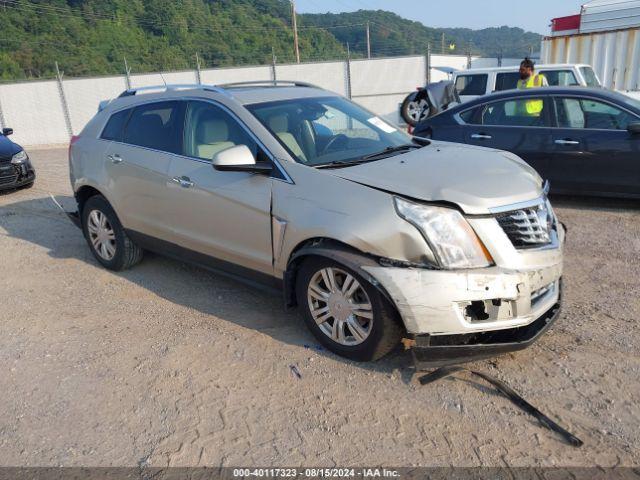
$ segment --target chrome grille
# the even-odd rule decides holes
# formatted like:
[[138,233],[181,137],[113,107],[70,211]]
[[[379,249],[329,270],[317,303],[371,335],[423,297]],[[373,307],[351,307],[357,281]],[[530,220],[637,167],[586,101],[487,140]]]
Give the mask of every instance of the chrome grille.
[[534,206],[503,213],[497,215],[496,219],[516,249],[534,248],[546,245],[551,242],[551,235],[552,231],[555,227],[555,221],[553,213],[548,202],[544,201],[539,204]]

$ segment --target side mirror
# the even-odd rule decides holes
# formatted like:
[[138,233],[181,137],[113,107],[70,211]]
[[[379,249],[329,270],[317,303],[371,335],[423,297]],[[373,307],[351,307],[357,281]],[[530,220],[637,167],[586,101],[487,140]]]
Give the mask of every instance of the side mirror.
[[628,132],[633,135],[636,135],[640,134],[640,122],[635,122],[637,123],[630,123],[627,128]]
[[15,131],[11,128],[3,128],[2,130],[2,134],[5,136],[9,136],[13,134],[14,132]]
[[221,171],[231,171],[240,172],[259,173],[266,174],[272,172],[272,165],[265,163],[257,163],[250,149],[245,145],[238,145],[221,151],[215,154],[212,161],[214,169]]

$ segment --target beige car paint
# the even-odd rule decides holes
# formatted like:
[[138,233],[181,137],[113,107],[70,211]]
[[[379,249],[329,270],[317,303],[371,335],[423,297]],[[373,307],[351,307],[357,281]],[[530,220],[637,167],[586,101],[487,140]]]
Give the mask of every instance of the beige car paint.
[[[489,149],[436,142],[425,148],[364,165],[332,170],[315,169],[295,162],[272,134],[242,105],[249,103],[291,98],[336,95],[319,89],[300,87],[252,88],[224,91],[207,87],[187,89],[117,98],[89,123],[70,152],[71,179],[75,193],[87,185],[100,191],[113,205],[125,228],[139,228],[146,234],[166,235],[165,240],[281,279],[295,250],[312,239],[333,239],[368,255],[417,264],[427,263],[433,256],[420,232],[395,212],[394,194],[428,202],[444,202],[465,212],[470,224],[491,255],[496,266],[475,270],[447,271],[425,268],[365,267],[393,299],[409,332],[439,334],[505,328],[531,322],[543,307],[557,299],[557,287],[532,309],[531,293],[544,286],[558,283],[562,270],[563,229],[548,249],[516,250],[490,213],[496,209],[543,197],[541,177],[514,155]],[[196,99],[214,102],[226,108],[264,145],[285,178],[279,179],[243,173],[215,171],[210,163],[173,154],[166,172],[164,191],[140,178],[127,180],[113,174],[99,136],[110,113],[131,105],[169,99]],[[479,323],[468,322],[460,312],[468,301],[503,298],[516,315],[511,318]],[[183,188],[171,179],[186,175],[194,184],[193,188]],[[140,182],[133,193],[120,191],[133,180]],[[128,194],[143,198],[149,203],[133,206]],[[129,152],[125,161],[134,159]]]

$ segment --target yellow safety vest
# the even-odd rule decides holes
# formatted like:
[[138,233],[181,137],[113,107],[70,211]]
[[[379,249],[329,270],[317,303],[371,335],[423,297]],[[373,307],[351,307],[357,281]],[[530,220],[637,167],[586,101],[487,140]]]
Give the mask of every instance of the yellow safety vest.
[[[544,104],[542,100],[527,100],[518,104],[518,114],[525,116],[533,116],[540,117]],[[543,76],[540,74],[530,76],[527,80],[519,80],[517,84],[517,89],[524,89],[535,88],[543,86]]]

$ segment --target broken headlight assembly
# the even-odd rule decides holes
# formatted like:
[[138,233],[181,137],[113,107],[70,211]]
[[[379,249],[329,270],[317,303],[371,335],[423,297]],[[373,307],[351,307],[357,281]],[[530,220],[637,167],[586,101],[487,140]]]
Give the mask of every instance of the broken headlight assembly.
[[420,232],[437,259],[441,267],[447,269],[463,269],[487,267],[493,264],[493,259],[465,218],[457,211],[453,209],[420,204],[408,201],[398,197],[394,197],[395,207],[398,215],[416,227]]
[[28,156],[24,150],[21,150],[21,151],[13,155],[11,160],[11,164],[18,165],[20,165],[26,163],[29,157]]

